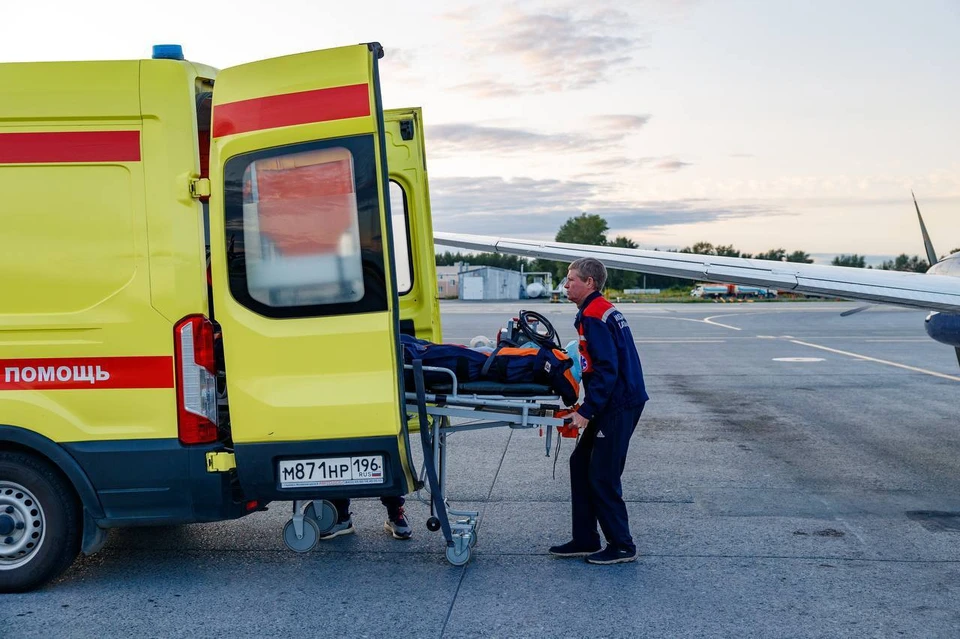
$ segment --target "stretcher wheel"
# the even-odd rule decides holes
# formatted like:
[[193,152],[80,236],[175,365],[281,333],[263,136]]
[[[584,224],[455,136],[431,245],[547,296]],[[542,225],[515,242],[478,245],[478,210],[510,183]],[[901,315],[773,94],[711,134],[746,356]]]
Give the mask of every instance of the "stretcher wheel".
[[435,516],[429,518],[426,523],[426,528],[432,532],[436,532],[441,528],[441,524],[439,519]]
[[469,547],[472,548],[477,544],[477,532],[478,531],[474,530],[471,533],[471,537],[469,541]]
[[287,522],[283,529],[283,540],[285,544],[290,550],[300,553],[305,553],[314,549],[318,542],[320,533],[315,520],[304,517],[303,522],[303,534],[302,538],[298,538],[295,532],[294,523],[292,519]]
[[[324,534],[332,529],[337,523],[338,514],[335,506],[329,500],[316,500],[309,503],[304,511],[304,517],[313,520],[317,527],[319,534]],[[319,514],[314,506],[319,503],[320,505]]]
[[449,563],[455,566],[464,566],[470,559],[471,553],[471,549],[469,545],[465,547],[462,551],[458,552],[456,546],[448,546],[446,550],[446,558]]

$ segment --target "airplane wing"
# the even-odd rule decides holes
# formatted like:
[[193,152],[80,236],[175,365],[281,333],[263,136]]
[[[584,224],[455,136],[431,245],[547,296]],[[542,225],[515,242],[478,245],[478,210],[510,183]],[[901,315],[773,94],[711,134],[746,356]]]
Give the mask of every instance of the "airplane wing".
[[584,257],[595,257],[608,267],[651,274],[713,282],[761,286],[811,295],[835,297],[938,311],[960,313],[960,278],[938,275],[784,262],[602,246],[597,246],[449,233],[434,233],[436,244],[484,252],[501,253],[568,262]]

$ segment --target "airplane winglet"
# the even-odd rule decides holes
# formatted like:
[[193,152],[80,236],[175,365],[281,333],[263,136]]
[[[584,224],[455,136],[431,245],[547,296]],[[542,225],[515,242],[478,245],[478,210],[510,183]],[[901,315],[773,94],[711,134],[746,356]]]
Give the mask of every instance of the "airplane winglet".
[[932,266],[938,262],[938,258],[931,241],[920,212],[915,195],[912,190],[911,190],[921,230],[926,253],[929,265]]

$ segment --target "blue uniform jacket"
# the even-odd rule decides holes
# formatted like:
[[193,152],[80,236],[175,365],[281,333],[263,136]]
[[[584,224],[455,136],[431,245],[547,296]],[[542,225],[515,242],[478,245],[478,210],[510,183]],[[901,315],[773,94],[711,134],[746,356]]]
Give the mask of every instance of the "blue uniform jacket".
[[589,295],[580,308],[574,323],[579,336],[579,348],[585,397],[578,413],[590,420],[601,411],[640,406],[649,399],[645,389],[641,364],[632,333],[623,315],[597,291]]

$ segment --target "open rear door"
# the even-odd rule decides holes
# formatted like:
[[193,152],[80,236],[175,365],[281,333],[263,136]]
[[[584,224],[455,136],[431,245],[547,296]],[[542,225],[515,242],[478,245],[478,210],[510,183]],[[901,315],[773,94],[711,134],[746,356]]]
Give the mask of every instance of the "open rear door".
[[259,500],[401,494],[414,487],[404,422],[398,339],[399,323],[387,186],[382,114],[376,65],[382,49],[376,43],[312,52],[227,68],[218,75],[214,89],[211,158],[211,258],[215,313],[222,330],[231,426],[239,477],[245,494]]
[[434,342],[441,342],[441,331],[431,213],[425,156],[422,114],[419,108],[389,110],[384,113],[391,210],[399,300],[401,332]]

